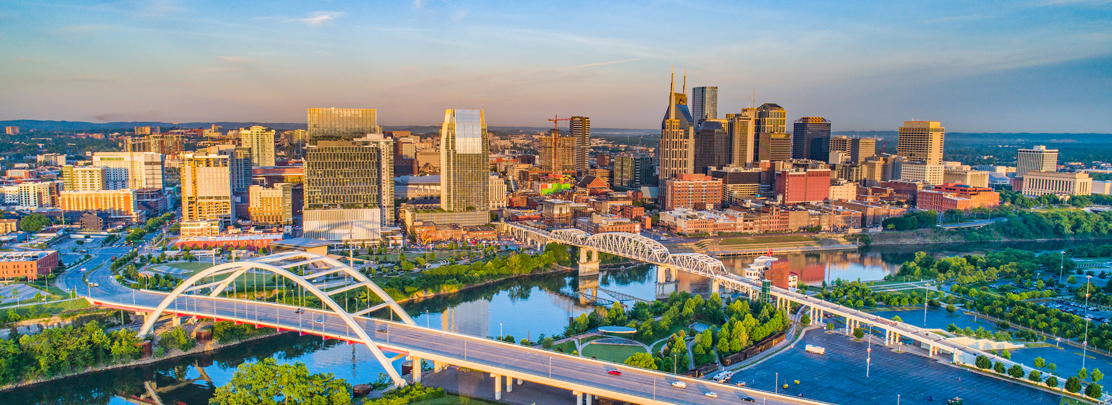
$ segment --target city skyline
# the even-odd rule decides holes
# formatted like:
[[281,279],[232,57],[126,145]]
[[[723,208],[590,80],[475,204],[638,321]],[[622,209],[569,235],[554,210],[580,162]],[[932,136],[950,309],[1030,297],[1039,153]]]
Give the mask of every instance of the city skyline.
[[[777,6],[716,3],[662,4],[495,5],[467,3],[418,2],[371,6],[350,2],[260,7],[235,3],[156,2],[90,5],[64,2],[27,2],[0,6],[0,48],[10,57],[0,62],[3,71],[0,119],[38,119],[92,121],[233,121],[300,122],[308,105],[373,106],[381,110],[383,125],[438,125],[440,110],[452,107],[484,108],[495,126],[541,126],[552,113],[590,116],[596,128],[654,128],[669,68],[686,69],[690,86],[718,86],[719,114],[738,113],[756,90],[756,105],[769,102],[784,106],[790,120],[813,115],[829,118],[835,130],[892,130],[906,120],[941,120],[954,132],[1112,132],[1100,113],[1111,107],[1106,67],[1112,59],[1108,1],[1029,2],[1014,4],[886,5],[800,5],[807,13]],[[652,28],[682,13],[704,17],[706,22],[655,33]],[[686,38],[730,38],[692,47]],[[808,30],[768,30],[789,21]],[[1079,117],[1064,126],[1045,116]],[[754,24],[727,24],[745,16],[756,16]],[[613,15],[623,15],[621,23],[611,24]]]

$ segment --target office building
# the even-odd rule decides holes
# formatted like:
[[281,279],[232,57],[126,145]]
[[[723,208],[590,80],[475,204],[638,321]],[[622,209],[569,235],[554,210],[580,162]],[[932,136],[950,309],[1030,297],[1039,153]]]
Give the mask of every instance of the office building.
[[95,191],[107,189],[107,168],[98,166],[73,166],[67,165],[62,168],[63,188],[66,191]]
[[19,135],[20,133],[20,128],[17,126],[7,126],[6,125],[5,130],[6,135]]
[[755,131],[758,133],[786,133],[786,112],[782,107],[774,103],[765,103],[756,109],[755,124]]
[[730,153],[731,147],[726,120],[711,119],[702,121],[695,135],[694,160],[694,172],[705,174],[710,167],[722,167],[731,164]]
[[59,256],[57,251],[34,251],[0,252],[0,279],[13,279],[26,278],[30,280],[36,280],[40,277],[48,276],[58,265],[59,261]]
[[200,151],[193,153],[182,153],[181,178],[182,222],[203,222],[215,224],[217,228],[231,223],[235,216],[233,194],[232,173],[235,157],[228,154],[211,153],[207,151]]
[[92,158],[93,166],[106,168],[105,189],[111,190],[126,189],[164,189],[164,169],[165,155],[155,152],[95,152]]
[[667,180],[663,192],[666,210],[671,210],[677,208],[720,207],[722,200],[722,181],[703,174],[682,174]]
[[829,156],[829,145],[831,137],[831,122],[825,118],[819,117],[804,117],[795,121],[792,136],[792,159],[806,159],[822,161],[826,161]]
[[1022,148],[1018,150],[1018,155],[1016,173],[1017,176],[1021,176],[1030,171],[1036,171],[1053,172],[1057,171],[1057,167],[1058,149],[1048,149],[1042,145],[1037,145],[1030,149]]
[[659,188],[664,188],[667,180],[682,174],[689,174],[694,173],[694,140],[695,124],[687,104],[687,97],[685,91],[686,76],[684,80],[684,93],[674,93],[674,75],[670,89],[668,108],[662,121],[660,146],[657,151],[659,177],[658,182]]
[[1022,178],[1022,194],[1029,197],[1039,197],[1050,194],[1059,196],[1074,195],[1091,195],[1093,186],[1091,177],[1085,172],[1066,173],[1043,171],[1028,171]]
[[[135,153],[146,152],[167,155],[177,157],[183,150],[182,134],[149,133],[141,137],[123,137],[123,151]],[[136,127],[139,128],[145,128],[149,131],[149,127]]]
[[693,87],[692,111],[692,115],[696,125],[707,120],[717,119],[717,102],[718,88],[714,86]]
[[239,132],[240,147],[250,148],[251,161],[254,166],[275,166],[275,130],[269,130],[265,127],[259,126],[252,126],[248,129],[240,129]]
[[575,139],[575,170],[582,172],[586,172],[590,168],[589,161],[589,153],[591,148],[590,139],[590,118],[581,116],[572,116],[569,125],[571,137]]
[[792,159],[792,135],[787,133],[769,133],[763,132],[759,134],[758,151],[758,160],[765,161],[787,161]]
[[755,135],[756,108],[743,108],[740,114],[727,114],[726,118],[727,122],[728,135],[730,140],[730,165],[737,167],[745,167],[752,163],[756,157],[755,146],[756,142]]
[[817,203],[826,200],[830,196],[831,171],[827,169],[790,169],[776,172],[776,179],[775,183],[776,193],[782,204]]
[[723,202],[729,205],[733,205],[748,197],[754,197],[759,194],[761,183],[761,170],[757,168],[728,167],[710,171],[710,176],[721,181],[723,189]]
[[483,110],[459,110],[447,109],[440,133],[441,165],[441,205],[445,211],[485,211],[489,209],[489,138]]
[[306,238],[337,241],[378,241],[381,237],[381,226],[394,222],[393,140],[379,133],[353,139],[343,139],[336,137],[314,138],[311,133],[309,138],[317,140],[306,147],[305,200],[303,219]]
[[[833,136],[829,138],[829,156],[818,160],[825,160],[832,164],[842,163],[861,164],[876,155],[876,138],[860,138],[856,137],[852,138],[845,136]],[[833,156],[841,156],[841,158],[836,158]]]
[[489,199],[489,209],[496,210],[506,208],[508,204],[508,191],[505,180],[496,174],[491,174],[489,178],[489,189],[488,193]]
[[954,169],[944,169],[943,182],[947,184],[955,183],[975,187],[987,188],[989,184],[989,173],[985,171],[966,170]]
[[363,137],[369,134],[382,134],[381,128],[377,123],[377,109],[341,108],[309,108],[308,113],[308,133],[309,143],[314,143],[321,140],[349,140]]
[[[577,145],[578,139],[571,136],[559,136],[555,138],[547,137],[541,141],[541,155],[540,166],[542,170],[561,173],[566,172],[575,172],[577,169]],[[553,148],[553,142],[556,143],[556,149]]]
[[613,163],[613,186],[631,189],[653,184],[653,157],[642,154],[623,154],[615,157]]
[[999,205],[1000,195],[991,189],[984,187],[974,187],[962,184],[955,184],[949,183],[936,186],[929,190],[920,190],[917,195],[916,202],[917,208],[921,210],[933,210],[939,212],[943,212],[950,209],[967,210],[975,208],[990,208]]
[[113,219],[129,222],[141,222],[145,220],[145,213],[139,209],[138,201],[134,190],[125,189],[121,190],[61,191],[58,197],[58,208],[64,211],[88,212],[87,211],[106,213]]
[[287,183],[279,183],[269,187],[253,185],[249,188],[249,212],[251,221],[255,223],[279,225],[289,225],[293,224],[294,211],[293,206],[293,184]]
[[940,185],[944,183],[944,173],[945,169],[943,165],[937,164],[927,164],[921,162],[905,163],[900,166],[900,180],[924,182],[931,185]]
[[899,128],[898,139],[898,155],[906,158],[911,162],[921,161],[929,165],[942,165],[945,134],[945,128],[937,121],[905,121],[903,126]]

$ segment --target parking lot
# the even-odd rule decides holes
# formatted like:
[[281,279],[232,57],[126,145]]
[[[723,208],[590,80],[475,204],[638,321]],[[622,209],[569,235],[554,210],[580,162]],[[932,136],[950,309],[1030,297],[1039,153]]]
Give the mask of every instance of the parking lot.
[[35,295],[40,293],[44,296],[49,295],[40,290],[23,284],[11,284],[0,287],[0,296],[4,297],[0,299],[0,303],[5,304],[14,304],[18,302],[25,302],[33,298]]

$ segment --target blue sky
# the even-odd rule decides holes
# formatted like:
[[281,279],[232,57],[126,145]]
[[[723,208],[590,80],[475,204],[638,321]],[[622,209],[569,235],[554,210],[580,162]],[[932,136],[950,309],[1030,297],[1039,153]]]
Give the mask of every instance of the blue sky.
[[158,0],[84,1],[8,0],[0,3],[0,119],[305,122],[307,107],[376,107],[383,125],[435,125],[446,108],[486,108],[488,125],[546,126],[550,116],[589,115],[595,127],[658,128],[666,105],[670,68],[688,72],[688,86],[718,85],[720,118],[747,105],[755,89],[758,103],[775,102],[785,107],[789,117],[825,116],[837,130],[894,130],[906,119],[940,120],[951,132],[1112,132],[1112,0],[748,2],[644,1],[351,1],[304,0],[267,2]]

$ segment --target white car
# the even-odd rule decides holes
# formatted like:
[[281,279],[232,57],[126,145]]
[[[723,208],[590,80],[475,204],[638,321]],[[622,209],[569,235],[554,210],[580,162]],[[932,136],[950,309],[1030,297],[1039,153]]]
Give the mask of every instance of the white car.
[[686,383],[682,381],[676,381],[671,384],[674,388],[685,389],[686,387]]
[[706,395],[704,396],[711,398],[717,398],[717,394],[714,392],[708,392],[704,394]]

